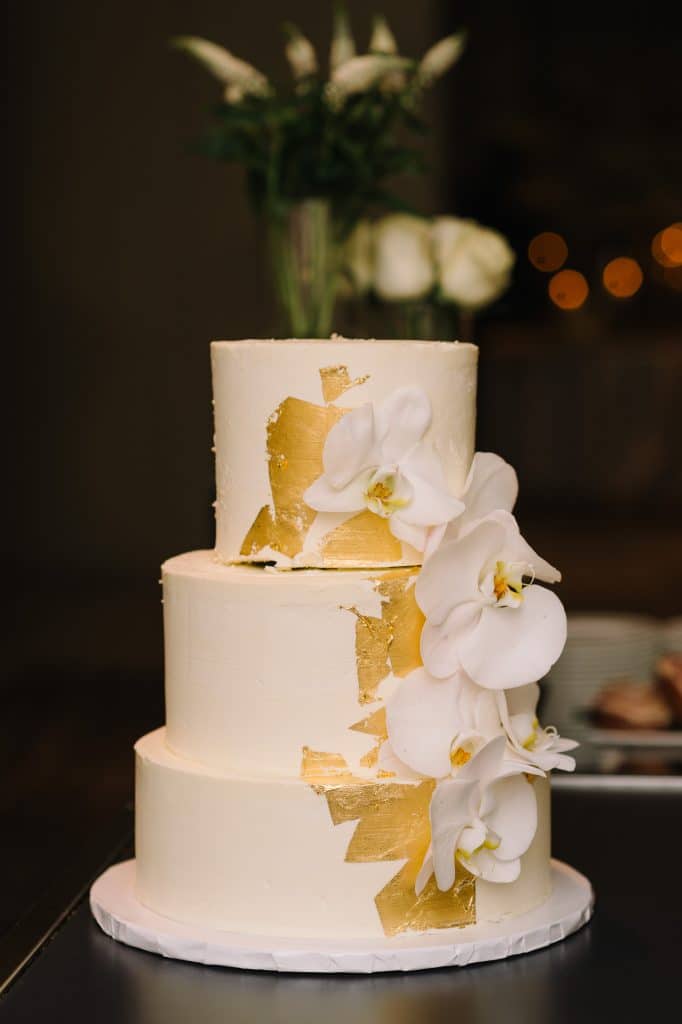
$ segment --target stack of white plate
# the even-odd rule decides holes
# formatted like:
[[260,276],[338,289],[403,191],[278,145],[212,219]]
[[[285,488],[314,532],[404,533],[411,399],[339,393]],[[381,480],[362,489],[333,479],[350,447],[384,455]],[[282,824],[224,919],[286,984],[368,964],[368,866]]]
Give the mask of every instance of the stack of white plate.
[[543,687],[545,695],[542,711],[543,723],[556,726],[560,733],[579,740],[588,727],[584,716],[599,692],[609,681],[620,678],[628,678],[637,681],[647,681],[651,679],[656,659],[665,647],[663,632],[657,620],[644,616],[608,614],[582,614],[568,616],[568,636],[564,653],[551,671]]

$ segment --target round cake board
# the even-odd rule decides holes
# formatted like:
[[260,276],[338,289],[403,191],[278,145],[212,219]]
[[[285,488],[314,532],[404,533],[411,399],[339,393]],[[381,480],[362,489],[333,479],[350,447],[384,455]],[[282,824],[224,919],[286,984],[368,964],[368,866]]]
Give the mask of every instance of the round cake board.
[[562,862],[552,860],[552,895],[543,905],[525,914],[493,924],[475,924],[462,929],[433,930],[426,933],[409,933],[391,938],[362,939],[292,938],[235,933],[181,923],[162,916],[142,905],[134,896],[135,860],[129,860],[110,867],[96,881],[90,891],[91,912],[104,932],[119,942],[164,956],[202,964],[270,971],[321,973],[371,973],[462,966],[500,959],[540,949],[561,940],[582,927],[591,917],[594,899],[590,882],[581,874]]

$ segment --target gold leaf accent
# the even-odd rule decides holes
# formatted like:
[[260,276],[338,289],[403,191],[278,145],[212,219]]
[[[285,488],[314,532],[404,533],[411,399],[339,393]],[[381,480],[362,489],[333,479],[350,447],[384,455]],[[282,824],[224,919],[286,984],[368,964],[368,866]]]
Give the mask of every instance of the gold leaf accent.
[[351,380],[347,366],[343,365],[324,367],[319,370],[324,401],[328,403],[333,402],[349,389],[361,385],[369,379],[369,375],[364,376]]
[[[365,718],[349,727],[351,730],[376,737],[378,741],[360,760],[360,765],[369,768],[373,767],[377,764],[381,745],[388,737],[386,721],[386,709],[382,706]],[[380,769],[377,773],[377,777],[392,777],[394,773],[387,773]]]
[[424,617],[416,602],[413,580],[419,568],[397,569],[384,576],[375,578],[375,588],[382,598],[381,618],[360,613],[355,606],[347,609],[356,615],[356,660],[359,689],[359,702],[363,704],[377,700],[376,693],[381,682],[392,672],[401,678],[422,665],[419,644],[424,621]]
[[307,746],[303,746],[300,773],[300,777],[312,785],[316,792],[324,792],[325,784],[342,782],[358,785],[364,784],[365,780],[354,776],[346,760],[341,754],[316,751]]
[[245,538],[240,551],[241,556],[252,556],[267,547],[292,558],[302,550],[305,537],[317,513],[303,502],[303,495],[307,489],[323,472],[322,455],[325,441],[330,429],[343,415],[345,411],[329,406],[322,406],[288,396],[278,407],[268,421],[266,443],[272,503],[261,508]]
[[461,926],[475,922],[475,879],[458,864],[456,882],[448,892],[441,892],[432,877],[419,897],[415,892],[415,881],[430,842],[429,806],[435,783],[433,779],[416,784],[384,782],[322,787],[334,825],[353,820],[359,821],[347,850],[345,861],[355,863],[401,860],[408,861],[377,895],[375,901],[385,934],[394,935],[404,931]]
[[371,564],[392,563],[399,562],[402,556],[402,544],[390,531],[387,520],[366,509],[342,523],[327,534],[322,546],[322,552],[326,560],[338,563],[354,563],[363,562]]

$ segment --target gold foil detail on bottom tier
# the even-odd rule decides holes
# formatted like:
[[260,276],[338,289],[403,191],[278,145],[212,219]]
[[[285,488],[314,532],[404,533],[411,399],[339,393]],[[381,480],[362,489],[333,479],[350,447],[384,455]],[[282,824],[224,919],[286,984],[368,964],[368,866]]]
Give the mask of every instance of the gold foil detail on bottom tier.
[[453,887],[447,892],[440,892],[433,877],[418,897],[415,891],[415,882],[430,842],[429,806],[435,783],[432,779],[419,783],[373,782],[358,784],[332,784],[318,788],[326,798],[332,820],[335,825],[354,820],[358,821],[344,859],[350,863],[360,863],[402,860],[407,862],[377,895],[375,901],[385,934],[390,936],[409,930],[463,926],[475,922],[475,880],[468,872],[458,867],[458,877]]
[[288,396],[276,409],[267,424],[267,446],[268,469],[273,504],[262,507],[244,539],[240,552],[241,556],[254,556],[264,549],[269,548],[291,558],[302,551],[305,537],[317,513],[305,504],[302,497],[307,489],[323,472],[322,453],[329,430],[341,418],[345,411],[331,406],[322,406]]
[[324,367],[319,370],[324,401],[330,403],[334,401],[349,389],[363,384],[369,379],[369,375],[367,375],[351,380],[347,366],[343,365]]
[[356,615],[356,660],[359,690],[359,702],[363,704],[375,701],[379,684],[391,673],[402,678],[422,665],[420,650],[420,639],[424,621],[424,617],[416,602],[413,582],[418,568],[406,568],[396,570],[374,580],[375,588],[382,598],[381,618],[362,614],[354,607],[347,609]]
[[366,563],[370,564],[393,563],[400,561],[402,554],[402,543],[390,533],[389,521],[366,509],[348,519],[328,533],[322,544],[322,553],[326,561],[338,563]]

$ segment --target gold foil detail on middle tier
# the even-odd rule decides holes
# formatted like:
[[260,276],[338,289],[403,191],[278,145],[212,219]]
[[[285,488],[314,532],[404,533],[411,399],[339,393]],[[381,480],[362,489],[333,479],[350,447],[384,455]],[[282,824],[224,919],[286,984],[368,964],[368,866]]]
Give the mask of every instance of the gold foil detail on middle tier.
[[418,783],[367,782],[333,784],[322,787],[333,823],[337,825],[350,821],[358,821],[345,856],[346,862],[359,863],[401,860],[407,861],[400,870],[375,897],[375,903],[386,935],[394,935],[404,931],[461,926],[475,922],[475,878],[458,865],[456,883],[447,893],[439,890],[432,876],[419,897],[415,891],[415,882],[430,842],[429,805],[435,785],[434,779]]
[[317,513],[306,505],[303,499],[304,492],[323,472],[322,453],[329,430],[344,414],[344,410],[331,406],[322,406],[289,396],[278,407],[267,423],[267,454],[272,503],[261,508],[245,538],[240,551],[241,556],[253,556],[267,547],[291,558],[302,552],[305,537]]
[[354,607],[347,609],[356,615],[356,658],[359,692],[359,703],[364,704],[376,700],[378,686],[391,673],[402,678],[422,665],[420,650],[420,639],[424,621],[424,617],[416,602],[413,581],[419,568],[407,568],[394,571],[374,579],[375,587],[382,599],[381,617],[366,615]]
[[390,531],[388,520],[377,515],[366,508],[345,521],[328,533],[322,544],[322,553],[326,561],[342,564],[389,564],[399,562],[402,556],[402,544]]

